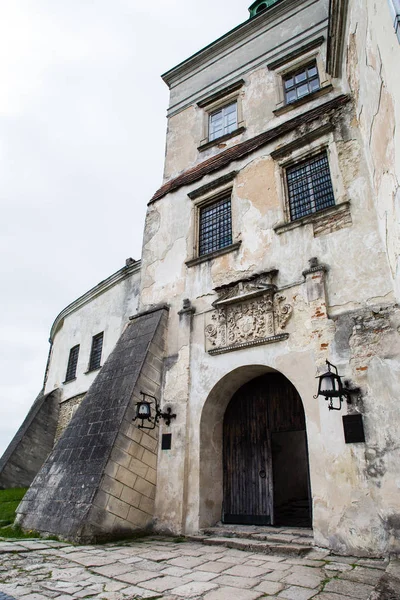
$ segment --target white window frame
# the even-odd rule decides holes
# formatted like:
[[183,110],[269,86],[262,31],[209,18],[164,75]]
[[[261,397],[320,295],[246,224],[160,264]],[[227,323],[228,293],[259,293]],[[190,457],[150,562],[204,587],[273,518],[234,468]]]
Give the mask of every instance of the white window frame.
[[220,139],[225,138],[225,134],[210,141],[210,129],[209,127],[211,115],[231,105],[236,102],[236,129],[229,134],[226,134],[234,136],[236,131],[239,133],[245,129],[245,122],[243,118],[242,102],[243,88],[243,84],[237,89],[224,95],[220,98],[216,100],[200,104],[204,116],[202,138],[200,141],[199,150],[201,150],[203,146],[218,144]]
[[[286,103],[285,91],[284,86],[284,81],[291,73],[306,67],[315,61],[318,73],[320,85],[319,91],[329,86],[331,82],[329,75],[326,73],[323,59],[321,53],[320,48],[318,48],[305,53],[296,59],[286,63],[280,67],[274,70],[275,74],[276,92],[276,110],[288,106],[286,107],[296,106],[296,102],[290,103]],[[296,101],[304,100],[305,102],[307,98],[311,93]]]
[[[220,108],[214,111],[209,113],[208,136],[210,142],[217,140],[222,137],[231,133],[238,129],[238,111],[237,100],[234,100],[232,103],[226,104]],[[218,135],[214,136],[212,129],[212,118],[217,114],[221,114],[222,122],[222,132]],[[233,126],[226,123],[226,116],[234,111],[227,112],[228,107],[229,108],[233,106],[235,107],[234,114],[235,112],[235,118],[234,127],[230,129]]]

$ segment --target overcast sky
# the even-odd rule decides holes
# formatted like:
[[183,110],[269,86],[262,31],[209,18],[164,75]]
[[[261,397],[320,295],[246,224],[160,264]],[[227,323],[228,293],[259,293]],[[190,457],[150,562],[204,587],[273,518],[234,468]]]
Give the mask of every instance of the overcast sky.
[[77,297],[123,266],[127,257],[140,258],[143,226],[147,201],[161,183],[164,152],[168,90],[159,75],[248,18],[249,0],[150,0],[0,0],[0,119],[1,279],[2,283],[0,323],[0,455],[9,443],[42,386],[50,327],[58,312]]

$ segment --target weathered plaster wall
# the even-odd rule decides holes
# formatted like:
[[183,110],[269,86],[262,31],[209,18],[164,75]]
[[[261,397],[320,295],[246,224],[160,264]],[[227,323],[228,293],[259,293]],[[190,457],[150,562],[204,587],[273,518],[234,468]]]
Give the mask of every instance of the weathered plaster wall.
[[[202,53],[187,64],[185,75],[181,79],[171,76],[170,87],[170,100],[164,173],[165,181],[225,149],[247,139],[285,120],[286,116],[274,116],[273,111],[279,105],[281,84],[275,72],[267,68],[267,64],[277,60],[314,39],[326,34],[328,19],[328,0],[306,0],[301,3],[291,2],[276,6],[246,25],[240,36],[227,37],[221,44],[217,61],[215,51]],[[196,151],[203,137],[207,112],[196,103],[240,79],[244,79],[244,85],[239,95],[245,127],[244,132],[203,152]],[[329,84],[329,79],[323,68],[326,51],[326,43],[322,43],[318,51],[321,85]]]
[[[172,403],[178,419],[172,425],[172,450],[160,451],[155,509],[159,529],[191,533],[220,520],[222,497],[222,422],[226,407],[235,390],[252,378],[273,369],[284,374],[295,386],[303,401],[307,424],[315,538],[317,543],[337,551],[360,554],[377,554],[399,550],[397,525],[399,512],[395,502],[400,477],[396,433],[399,413],[396,390],[399,370],[398,329],[392,273],[387,260],[387,249],[376,207],[376,196],[370,161],[365,154],[365,137],[360,128],[356,102],[319,117],[210,175],[206,175],[200,182],[182,187],[149,206],[144,236],[141,306],[168,301],[170,310],[163,392],[164,401]],[[290,335],[285,340],[212,356],[205,350],[205,327],[212,303],[218,298],[214,288],[272,269],[280,270],[274,282],[294,311],[285,331]],[[196,203],[187,194],[236,170],[231,189],[233,242],[242,243],[235,251],[192,266],[185,262],[196,257]],[[283,170],[286,164],[322,150],[327,150],[336,206],[330,213],[294,224],[288,219]],[[200,111],[195,105],[196,93],[205,92],[199,83],[202,75],[198,71],[189,86],[182,74],[181,91],[176,81],[171,96],[169,141],[167,145],[166,178],[215,155],[229,145],[239,143],[244,137],[197,154],[192,136],[201,134]],[[249,65],[242,94],[243,116],[248,128],[242,136],[255,135],[327,100],[320,98],[289,113],[272,117],[271,75],[263,65]],[[340,374],[362,388],[362,399],[338,412],[329,412],[324,400],[315,401],[317,371],[322,371],[326,358],[337,364]],[[366,434],[366,444],[345,444],[341,414],[362,412]],[[227,85],[222,72],[233,64],[241,66],[240,52],[232,51],[228,58],[221,53],[213,89]],[[327,265],[327,269],[317,268],[303,275],[312,256]],[[336,80],[330,93],[331,97],[348,90],[346,82]],[[305,22],[298,18],[295,35],[301,36]],[[186,298],[190,300],[193,312],[181,309]],[[381,429],[380,413],[385,412],[385,427]]]
[[[138,263],[125,274],[122,270],[111,284],[107,284],[107,280],[87,293],[88,299],[84,302],[78,299],[66,309],[66,315],[61,319],[56,321],[53,334],[52,347],[45,387],[46,394],[54,388],[60,388],[61,401],[69,399],[85,393],[98,375],[98,371],[88,372],[88,367],[92,341],[92,337],[100,332],[104,332],[101,364],[103,364],[113,349],[129,317],[137,312],[140,272]],[[79,343],[80,347],[76,375],[76,379],[69,382],[65,382],[66,373],[70,349]]]
[[397,298],[400,298],[400,134],[398,125],[400,117],[400,79],[398,75],[398,68],[400,60],[400,45],[393,26],[393,22],[387,1],[379,2],[375,0],[351,0],[348,21],[347,51],[345,57],[345,70],[356,104],[356,120],[362,136],[373,188],[375,209],[378,216],[380,234],[386,251]]

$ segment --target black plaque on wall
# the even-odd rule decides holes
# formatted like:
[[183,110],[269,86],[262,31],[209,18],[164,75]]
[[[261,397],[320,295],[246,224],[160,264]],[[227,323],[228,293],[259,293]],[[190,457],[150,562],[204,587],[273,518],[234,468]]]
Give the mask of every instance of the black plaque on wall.
[[343,424],[345,440],[346,444],[351,443],[360,443],[365,442],[365,437],[362,416],[361,414],[356,414],[352,415],[347,415],[343,416]]
[[164,434],[162,435],[161,448],[163,450],[170,450],[171,448],[172,438],[172,434]]

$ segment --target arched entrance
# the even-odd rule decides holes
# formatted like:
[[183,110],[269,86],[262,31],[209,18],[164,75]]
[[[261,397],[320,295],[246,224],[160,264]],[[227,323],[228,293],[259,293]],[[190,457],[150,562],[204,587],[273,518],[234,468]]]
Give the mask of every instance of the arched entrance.
[[229,523],[286,525],[291,526],[311,526],[309,470],[305,418],[302,402],[294,386],[281,373],[273,372],[257,377],[241,386],[232,397],[226,409],[223,421],[223,493],[222,522]]

